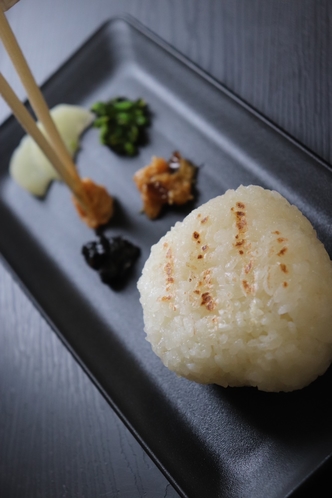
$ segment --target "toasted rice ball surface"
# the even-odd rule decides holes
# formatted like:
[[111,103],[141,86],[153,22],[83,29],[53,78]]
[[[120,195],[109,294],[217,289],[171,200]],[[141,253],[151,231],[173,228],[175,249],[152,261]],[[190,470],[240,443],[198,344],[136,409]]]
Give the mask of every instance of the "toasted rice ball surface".
[[144,315],[145,331],[154,351],[167,367],[179,375],[201,383],[214,383],[223,386],[254,386],[265,391],[290,391],[304,387],[326,371],[332,359],[332,264],[323,244],[319,241],[311,224],[298,209],[276,192],[256,186],[240,187],[236,190],[229,190],[222,196],[217,197],[191,212],[182,222],[178,222],[152,249],[138,283]]

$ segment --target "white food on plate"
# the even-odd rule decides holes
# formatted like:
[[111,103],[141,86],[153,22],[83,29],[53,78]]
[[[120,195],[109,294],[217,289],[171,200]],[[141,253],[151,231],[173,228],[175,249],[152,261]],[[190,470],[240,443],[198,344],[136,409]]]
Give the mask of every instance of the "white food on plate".
[[304,387],[326,371],[332,359],[332,264],[323,244],[319,241],[311,224],[298,209],[276,192],[256,186],[241,187],[213,199],[190,213],[183,222],[179,222],[152,248],[138,284],[144,316],[145,331],[154,351],[167,367],[179,375],[201,383],[214,383],[223,386],[254,386],[263,391],[290,391]]
[[[19,145],[14,152],[11,159],[9,168],[11,176],[20,186],[36,196],[44,196],[49,185],[54,180],[59,180],[58,174],[35,142],[30,136],[26,135],[22,139]],[[64,104],[59,104],[50,111],[51,115],[60,134],[64,141],[69,152],[73,156],[78,149],[79,145],[79,138],[82,133],[93,121],[95,117],[93,113],[79,106]],[[42,125],[38,123],[39,128],[45,133]]]

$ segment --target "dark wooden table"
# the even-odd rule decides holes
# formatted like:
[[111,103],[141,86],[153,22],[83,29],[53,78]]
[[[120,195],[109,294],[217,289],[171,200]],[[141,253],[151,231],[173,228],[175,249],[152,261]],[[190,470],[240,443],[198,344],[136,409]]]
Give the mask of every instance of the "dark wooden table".
[[[330,165],[332,160],[331,122],[332,84],[332,5],[329,1],[305,0],[203,0],[56,0],[22,0],[8,12],[8,18],[22,46],[38,82],[42,83],[103,21],[120,14],[129,13],[159,35]],[[116,416],[107,403],[15,282],[8,270],[0,262],[0,497],[92,497],[138,497],[169,498],[179,496]],[[0,46],[0,69],[23,99],[25,94],[4,51]],[[0,123],[10,113],[4,102],[0,101]],[[325,483],[328,472],[320,475],[319,483]]]

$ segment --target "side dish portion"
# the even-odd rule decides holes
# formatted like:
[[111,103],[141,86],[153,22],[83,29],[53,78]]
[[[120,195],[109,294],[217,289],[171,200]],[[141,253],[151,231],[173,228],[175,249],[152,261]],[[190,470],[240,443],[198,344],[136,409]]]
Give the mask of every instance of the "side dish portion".
[[133,101],[123,97],[118,97],[106,102],[96,102],[91,109],[97,116],[93,124],[96,127],[100,129],[100,140],[101,144],[108,146],[117,154],[127,156],[136,156],[140,146],[147,142],[146,130],[150,123],[150,113],[146,102],[141,98]]
[[318,239],[312,226],[299,210],[276,192],[256,186],[240,187],[236,190],[230,190],[193,211],[183,221],[176,224],[152,249],[138,284],[144,313],[145,331],[154,351],[168,368],[189,379],[203,383],[214,383],[224,386],[253,386],[266,391],[290,391],[304,387],[326,371],[332,359],[332,263],[323,245]]
[[[20,186],[34,195],[39,196],[44,196],[50,184],[53,180],[60,180],[59,176],[49,161],[35,142],[29,135],[25,135],[22,139],[19,145],[13,154],[10,163],[10,173],[12,177]],[[94,115],[82,107],[64,104],[59,104],[50,111],[51,115],[68,150],[72,156],[76,153],[79,147],[79,138],[82,133],[94,121]],[[39,122],[38,126],[45,135],[44,128]]]
[[83,178],[81,182],[81,186],[84,193],[87,205],[89,208],[88,212],[73,195],[72,199],[79,216],[90,228],[95,229],[103,225],[107,224],[112,217],[114,212],[114,199],[108,192],[104,186],[95,183],[89,178]]
[[183,158],[179,152],[174,152],[169,161],[159,157],[153,157],[151,163],[147,166],[137,171],[134,176],[134,181],[141,195],[143,203],[143,210],[150,219],[154,219],[158,217],[164,205],[182,205],[193,199],[193,184],[196,174],[196,167],[187,160]]
[[110,238],[100,233],[99,240],[89,242],[83,246],[82,253],[87,264],[98,273],[102,282],[113,287],[121,286],[130,272],[140,254],[140,249],[129,241],[119,236]]

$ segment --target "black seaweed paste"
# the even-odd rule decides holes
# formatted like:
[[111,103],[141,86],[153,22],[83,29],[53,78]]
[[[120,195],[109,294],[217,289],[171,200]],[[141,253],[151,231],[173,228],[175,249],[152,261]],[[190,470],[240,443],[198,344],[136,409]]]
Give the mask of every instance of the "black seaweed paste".
[[119,288],[124,284],[131,270],[140,254],[140,249],[129,241],[119,236],[108,238],[104,235],[99,235],[99,240],[89,242],[82,247],[82,253],[88,265],[99,273],[100,278],[102,282],[109,285],[114,288]]

